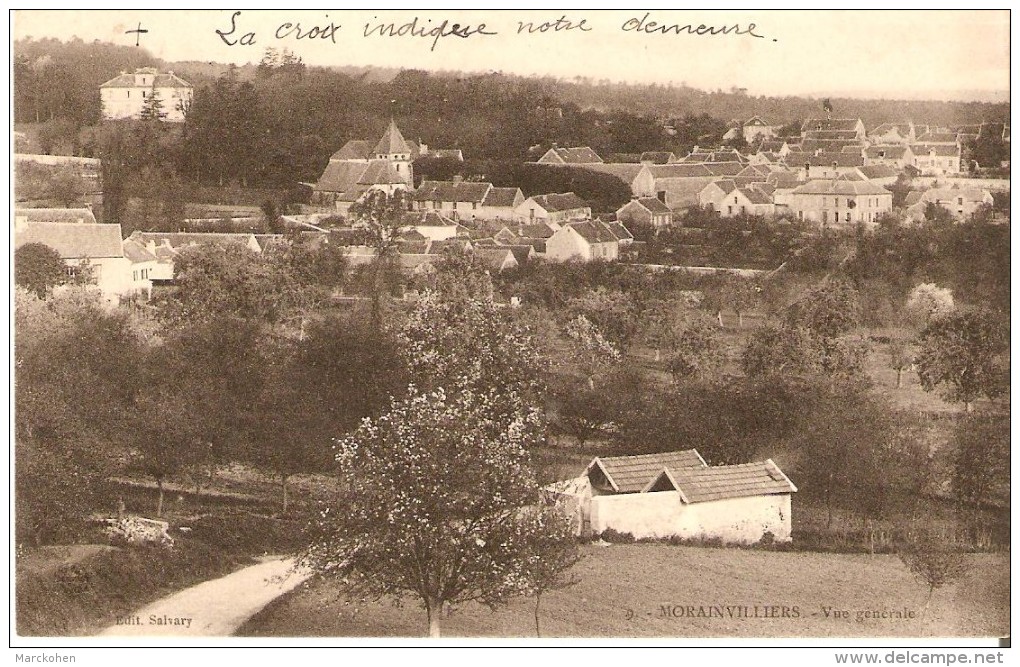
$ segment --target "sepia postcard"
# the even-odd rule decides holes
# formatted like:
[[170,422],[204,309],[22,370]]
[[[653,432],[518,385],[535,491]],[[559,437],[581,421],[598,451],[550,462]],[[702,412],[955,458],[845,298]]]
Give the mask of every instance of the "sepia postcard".
[[[698,659],[764,646],[764,662],[1002,663],[1010,645],[1010,10],[827,10],[538,9],[16,10],[11,12],[11,651],[16,662],[76,662],[89,647],[688,647]],[[177,653],[129,653],[127,659],[171,660]]]

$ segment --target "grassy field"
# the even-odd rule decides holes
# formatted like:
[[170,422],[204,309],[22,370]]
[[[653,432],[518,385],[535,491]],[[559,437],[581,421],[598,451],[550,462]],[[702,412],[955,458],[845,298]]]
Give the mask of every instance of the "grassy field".
[[[580,582],[570,588],[549,593],[542,600],[540,616],[543,637],[840,637],[898,636],[995,637],[1009,634],[1009,560],[1005,555],[969,555],[968,572],[961,581],[936,592],[924,617],[926,590],[894,556],[879,556],[773,552],[642,544],[584,547],[585,557],[574,570]],[[237,634],[244,636],[422,636],[426,632],[425,612],[412,600],[399,607],[387,600],[360,604],[344,597],[342,586],[330,581],[313,580],[252,618]],[[473,603],[453,611],[442,623],[445,636],[534,637],[534,599],[520,599],[494,612]],[[915,619],[858,618],[858,612],[904,612],[915,612]],[[847,618],[831,616],[835,610],[848,612]]]

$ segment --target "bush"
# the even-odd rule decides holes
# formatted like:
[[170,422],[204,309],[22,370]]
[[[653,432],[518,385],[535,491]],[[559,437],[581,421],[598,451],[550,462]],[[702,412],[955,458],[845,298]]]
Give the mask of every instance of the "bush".
[[628,544],[636,542],[633,534],[629,532],[620,532],[612,528],[608,528],[601,533],[600,538],[604,541],[616,544]]

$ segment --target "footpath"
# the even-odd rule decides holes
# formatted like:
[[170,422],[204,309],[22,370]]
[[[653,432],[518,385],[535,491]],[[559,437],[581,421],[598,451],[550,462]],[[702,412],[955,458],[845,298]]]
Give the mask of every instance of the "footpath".
[[272,560],[248,567],[221,578],[202,583],[152,603],[126,616],[119,617],[114,625],[100,632],[97,636],[136,636],[225,637],[233,634],[241,625],[273,600],[296,587],[311,576],[309,571],[294,571],[295,560],[290,558]]

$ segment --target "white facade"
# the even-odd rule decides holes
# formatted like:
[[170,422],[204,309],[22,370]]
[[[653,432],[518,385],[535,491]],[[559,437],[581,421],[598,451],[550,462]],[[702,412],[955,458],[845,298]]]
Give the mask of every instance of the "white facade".
[[103,84],[100,90],[104,120],[137,119],[151,96],[155,94],[162,103],[161,111],[163,120],[169,122],[184,122],[187,109],[192,102],[194,89],[192,85],[177,77],[172,73],[160,73],[153,68],[143,68],[131,73],[125,73]]
[[662,538],[674,536],[691,539],[704,539],[719,538],[725,543],[751,544],[759,541],[766,532],[771,532],[776,541],[788,541],[792,538],[791,519],[792,505],[791,494],[766,495],[725,499],[714,501],[684,504],[678,491],[661,491],[657,492],[591,496],[589,523],[592,533],[599,533],[610,528],[620,532],[630,533],[636,538]]

